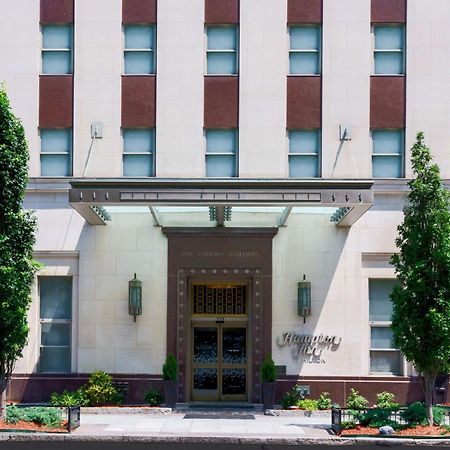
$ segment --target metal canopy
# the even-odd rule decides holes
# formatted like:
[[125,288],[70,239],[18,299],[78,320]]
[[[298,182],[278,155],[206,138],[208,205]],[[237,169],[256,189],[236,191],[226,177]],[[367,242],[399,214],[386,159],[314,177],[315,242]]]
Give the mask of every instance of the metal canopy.
[[[322,179],[306,180],[276,179],[109,179],[84,179],[72,179],[69,194],[69,203],[91,224],[106,224],[105,217],[101,216],[103,206],[145,206],[149,208],[157,206],[207,206],[213,208],[217,215],[216,219],[219,225],[223,225],[223,217],[224,208],[251,206],[280,207],[286,208],[278,226],[285,226],[292,207],[301,206],[333,207],[342,211],[331,219],[339,226],[352,226],[373,204],[373,180],[326,180]],[[155,224],[160,224],[156,218]]]

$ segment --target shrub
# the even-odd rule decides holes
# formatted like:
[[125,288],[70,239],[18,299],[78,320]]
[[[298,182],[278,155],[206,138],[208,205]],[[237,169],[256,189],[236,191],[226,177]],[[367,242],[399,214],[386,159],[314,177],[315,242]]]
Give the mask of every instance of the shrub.
[[356,428],[356,423],[352,421],[345,421],[341,423],[341,429],[346,430],[352,429]]
[[328,392],[322,392],[319,397],[317,401],[317,406],[319,410],[322,410],[331,409],[332,405],[332,402]]
[[390,418],[392,410],[388,409],[376,409],[370,410],[360,415],[358,419],[361,425],[376,428],[387,425],[392,426],[393,428],[397,428],[400,426]]
[[346,404],[347,408],[354,409],[366,409],[369,403],[367,399],[364,396],[360,395],[358,391],[352,388],[351,387],[350,393],[346,401]]
[[[408,426],[428,425],[428,423],[425,404],[421,402],[415,402],[409,405],[408,405],[407,409],[401,412],[401,418],[407,422]],[[435,425],[441,425],[444,421],[445,409],[437,406],[433,408],[433,417]]]
[[116,388],[112,385],[112,376],[103,371],[97,371],[92,373],[84,389],[85,394],[89,404],[93,406],[112,402],[116,403],[121,400],[118,397]]
[[6,410],[6,422],[10,424],[15,424],[20,421],[33,422],[38,424],[56,428],[61,426],[62,420],[62,415],[60,410],[56,408],[46,407],[18,407],[14,405],[12,406],[8,406]]
[[304,398],[302,394],[302,390],[301,390],[299,385],[295,385],[287,392],[283,395],[281,401],[281,405],[283,409],[288,409],[292,406],[297,406],[298,402]]
[[178,371],[177,362],[175,356],[171,354],[168,354],[162,368],[163,376],[163,380],[169,380],[176,381],[178,376]]
[[264,382],[273,382],[276,380],[277,376],[277,372],[274,361],[273,360],[270,354],[268,354],[265,358],[261,365],[261,381]]
[[161,392],[157,389],[153,388],[146,392],[144,396],[145,402],[151,406],[159,406],[162,402],[163,397],[162,396]]
[[384,391],[385,392],[378,393],[376,397],[377,397],[376,405],[374,405],[378,408],[389,409],[397,409],[399,408],[399,404],[395,402],[394,401],[395,397],[394,394]]
[[303,409],[309,411],[317,410],[318,408],[318,404],[317,400],[309,399],[303,399],[298,401],[297,406],[301,409]]
[[62,406],[66,407],[77,406],[89,406],[89,400],[87,396],[83,387],[75,391],[69,391],[65,390],[61,393],[53,392],[50,398],[50,402],[52,406]]

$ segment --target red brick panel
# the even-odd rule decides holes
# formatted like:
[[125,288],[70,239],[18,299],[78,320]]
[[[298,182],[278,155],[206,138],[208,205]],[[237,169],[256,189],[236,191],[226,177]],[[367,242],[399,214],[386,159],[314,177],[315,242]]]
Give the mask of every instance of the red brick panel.
[[49,23],[74,23],[74,0],[40,0],[40,22],[44,24]]
[[122,76],[122,118],[121,123],[123,128],[138,128],[155,127],[156,121],[156,78],[153,76]]
[[204,128],[225,128],[238,127],[239,84],[239,78],[230,76],[216,77],[210,77],[206,76],[204,84]]
[[152,24],[157,22],[157,0],[122,0],[122,22],[125,24]]
[[39,126],[42,128],[63,128],[72,127],[73,121],[73,76],[40,76],[39,91]]
[[406,0],[371,0],[371,19],[372,23],[402,23],[406,22]]
[[239,24],[239,0],[205,0],[205,24]]
[[287,19],[289,24],[304,23],[322,23],[322,16],[323,0],[288,0],[288,8]]
[[371,79],[370,117],[370,128],[403,128],[405,125],[405,76],[373,76]]
[[321,127],[321,77],[300,76],[302,77],[288,77],[287,82],[287,125],[288,129],[309,129]]

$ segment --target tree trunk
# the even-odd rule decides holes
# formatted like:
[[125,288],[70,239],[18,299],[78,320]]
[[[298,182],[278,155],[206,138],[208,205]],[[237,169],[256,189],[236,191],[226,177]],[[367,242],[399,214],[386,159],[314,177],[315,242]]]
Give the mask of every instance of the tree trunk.
[[5,420],[6,420],[6,396],[7,380],[5,375],[4,374],[0,374],[0,421]]
[[432,406],[433,394],[434,386],[436,378],[436,374],[428,373],[423,373],[423,384],[425,399],[426,411],[428,423],[431,427],[434,423],[433,411]]

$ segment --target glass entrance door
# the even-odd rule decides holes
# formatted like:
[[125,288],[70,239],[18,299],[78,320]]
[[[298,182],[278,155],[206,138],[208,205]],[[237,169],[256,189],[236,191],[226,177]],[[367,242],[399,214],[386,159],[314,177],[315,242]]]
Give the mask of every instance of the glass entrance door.
[[192,374],[191,378],[192,392],[192,401],[224,401],[228,400],[243,401],[247,400],[247,329],[245,325],[230,325],[225,323],[221,324],[194,325],[192,331]]

